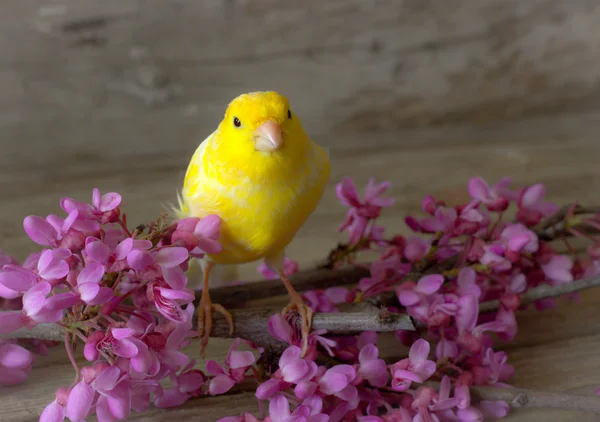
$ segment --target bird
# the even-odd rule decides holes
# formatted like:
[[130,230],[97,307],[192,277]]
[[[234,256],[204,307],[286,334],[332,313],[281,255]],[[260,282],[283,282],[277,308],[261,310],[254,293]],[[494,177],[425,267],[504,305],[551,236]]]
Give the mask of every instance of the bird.
[[284,269],[285,250],[309,217],[313,214],[325,191],[331,172],[329,153],[307,135],[298,116],[292,111],[288,98],[277,91],[257,91],[242,94],[233,99],[227,106],[222,120],[214,131],[200,143],[191,158],[184,177],[183,186],[178,196],[177,218],[195,217],[200,218],[216,213],[221,219],[219,238],[222,249],[219,253],[207,254],[202,258],[203,288],[197,312],[202,356],[205,352],[212,326],[213,311],[222,314],[227,321],[231,336],[234,330],[233,317],[223,306],[212,302],[209,290],[211,270],[216,266],[238,265],[261,260],[280,277],[288,293],[290,303],[281,311],[283,315],[295,311],[301,319],[302,357],[307,351],[313,312],[293,286]]

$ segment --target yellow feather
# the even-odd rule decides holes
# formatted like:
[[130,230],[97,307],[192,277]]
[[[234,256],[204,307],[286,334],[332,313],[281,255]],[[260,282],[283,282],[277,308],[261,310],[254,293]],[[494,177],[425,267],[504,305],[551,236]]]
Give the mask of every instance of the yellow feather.
[[[264,258],[268,260],[280,260],[284,250],[316,207],[322,196],[330,174],[330,163],[326,152],[306,135],[298,118],[293,112],[288,117],[289,103],[287,98],[275,92],[257,92],[240,95],[230,103],[218,128],[202,142],[193,155],[186,172],[178,206],[175,212],[178,218],[193,216],[201,218],[210,214],[218,214],[222,220],[220,241],[224,251],[210,257],[216,264],[240,264]],[[256,151],[253,136],[255,129],[267,120],[273,120],[281,126],[284,140],[283,147],[273,152]],[[232,123],[235,116],[242,122],[238,128]]]

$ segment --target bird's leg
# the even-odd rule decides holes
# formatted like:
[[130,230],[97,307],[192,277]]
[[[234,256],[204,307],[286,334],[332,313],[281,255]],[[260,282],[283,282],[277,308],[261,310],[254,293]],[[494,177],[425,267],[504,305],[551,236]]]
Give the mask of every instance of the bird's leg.
[[209,278],[210,272],[214,266],[214,263],[207,261],[203,267],[203,288],[199,305],[197,310],[198,318],[198,327],[201,338],[201,355],[204,359],[205,351],[212,328],[212,313],[216,311],[222,314],[225,318],[229,325],[229,334],[233,336],[233,320],[231,315],[221,304],[213,304],[209,292]]
[[285,307],[282,311],[282,315],[286,315],[290,311],[297,311],[301,319],[301,329],[302,339],[301,356],[304,356],[308,349],[308,337],[310,332],[312,321],[313,312],[311,308],[307,306],[302,298],[294,288],[283,270],[277,270],[288,292],[290,299],[290,304]]

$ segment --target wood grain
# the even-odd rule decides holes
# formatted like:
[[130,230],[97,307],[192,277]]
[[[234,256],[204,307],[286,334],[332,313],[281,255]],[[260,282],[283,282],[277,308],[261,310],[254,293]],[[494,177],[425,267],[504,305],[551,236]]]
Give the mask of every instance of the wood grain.
[[[561,204],[576,199],[586,203],[600,203],[600,141],[600,30],[600,6],[595,0],[494,0],[445,2],[433,0],[291,0],[215,0],[210,2],[143,0],[58,0],[53,3],[24,0],[0,3],[0,223],[1,249],[22,258],[36,247],[22,232],[24,215],[59,213],[58,200],[64,195],[88,201],[93,187],[122,193],[130,222],[147,222],[157,217],[166,201],[173,201],[192,151],[219,121],[227,103],[240,92],[272,88],[285,92],[310,135],[329,149],[333,164],[331,181],[321,204],[288,251],[305,269],[322,259],[340,237],[336,230],[346,212],[334,196],[335,183],[348,174],[361,185],[371,177],[393,181],[390,193],[398,201],[381,219],[390,232],[408,233],[400,217],[420,211],[420,200],[429,193],[452,203],[466,199],[466,180],[479,174],[492,183],[509,174],[516,184],[545,182],[551,199]],[[590,395],[600,382],[599,290],[583,293],[582,304],[565,303],[544,313],[521,312],[518,339],[505,347],[516,370],[515,386]],[[56,388],[72,380],[71,367],[58,348],[39,360],[28,383],[0,390],[0,421],[34,422]],[[223,416],[258,410],[252,393],[230,397],[194,399],[178,410],[155,410],[129,418],[138,421],[215,421]],[[593,421],[595,416],[552,410],[516,410],[506,421]],[[211,338],[208,357],[222,360],[230,342]],[[242,266],[238,277],[256,279],[255,264]]]

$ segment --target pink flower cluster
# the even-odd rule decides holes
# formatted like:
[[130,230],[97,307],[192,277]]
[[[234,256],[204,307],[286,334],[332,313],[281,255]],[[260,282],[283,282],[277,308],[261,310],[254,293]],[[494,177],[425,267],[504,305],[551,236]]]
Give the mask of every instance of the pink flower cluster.
[[[422,202],[423,216],[404,219],[414,235],[387,237],[384,228],[375,224],[383,209],[391,206],[394,200],[383,196],[390,184],[369,181],[362,199],[351,179],[345,177],[337,188],[338,198],[349,209],[340,230],[349,232],[348,244],[338,248],[334,264],[350,261],[363,250],[379,251],[379,259],[370,264],[370,273],[353,288],[325,286],[302,294],[314,312],[340,312],[345,305],[379,295],[385,298],[388,312],[406,312],[424,329],[395,332],[400,349],[408,349],[401,359],[387,362],[380,357],[376,332],[363,332],[358,335],[331,336],[324,330],[310,332],[307,354],[300,356],[301,337],[295,317],[275,314],[268,321],[269,334],[287,346],[279,358],[271,363],[261,346],[236,338],[223,364],[210,359],[202,371],[182,350],[197,334],[192,328],[194,294],[186,275],[189,259],[220,252],[220,218],[214,214],[201,219],[189,218],[169,224],[161,220],[131,231],[120,209],[121,197],[116,193],[101,194],[94,188],[91,205],[64,197],[60,204],[66,215],[30,216],[24,219],[24,230],[44,250],[31,255],[20,264],[0,251],[0,335],[44,323],[56,323],[65,328],[65,348],[77,374],[72,385],[59,388],[39,419],[44,422],[82,421],[94,415],[102,422],[128,419],[131,411],[142,412],[152,406],[163,408],[179,406],[193,397],[226,394],[243,382],[256,381],[256,399],[268,402],[268,413],[225,416],[219,422],[437,422],[452,421],[475,422],[506,416],[508,403],[471,400],[471,386],[483,385],[506,388],[514,372],[505,352],[495,349],[494,339],[511,340],[517,332],[516,311],[523,308],[520,295],[541,284],[560,285],[582,277],[600,274],[600,241],[579,228],[582,224],[600,231],[600,213],[585,218],[575,214],[575,206],[564,215],[562,227],[548,234],[544,221],[557,215],[559,207],[545,200],[545,186],[537,184],[511,191],[508,177],[491,186],[480,178],[472,178],[466,187],[472,199],[468,203],[451,206],[428,195]],[[0,340],[0,382],[8,386],[26,381],[36,354],[44,354],[49,341]],[[587,256],[562,253],[549,241],[561,239],[570,251],[567,235],[592,239]],[[76,365],[73,343],[80,341],[87,366]],[[479,314],[480,302],[499,300],[499,310]],[[285,271],[290,275],[298,271],[298,263],[286,258]],[[263,265],[258,271],[268,280],[278,276]],[[554,305],[550,299],[533,303],[540,310]],[[517,209],[513,219],[507,218],[510,205]],[[326,352],[330,358],[321,360],[318,351]]]
[[[454,394],[451,395],[452,378],[443,375],[438,390],[422,384],[436,374],[436,363],[429,359],[430,345],[426,340],[418,339],[410,349],[408,357],[390,365],[379,357],[375,333],[365,332],[359,337],[360,350],[353,364],[339,364],[329,367],[316,364],[315,357],[301,357],[301,349],[292,343],[281,355],[276,371],[264,382],[257,387],[256,396],[259,400],[269,400],[268,417],[258,418],[246,411],[243,415],[223,417],[219,422],[286,422],[290,421],[321,422],[360,421],[364,422],[413,421],[454,421],[477,422],[487,417],[504,417],[508,411],[508,405],[501,401],[483,401],[471,404],[469,385],[463,378],[454,382]],[[290,331],[290,326],[284,327],[278,320],[270,322],[271,335],[282,337],[278,330]],[[272,316],[272,320],[279,319],[279,316]]]
[[[41,416],[41,421],[81,421],[94,414],[102,421],[125,420],[132,410],[143,411],[152,403],[158,407],[172,407],[202,393],[212,379],[193,367],[196,363],[181,351],[197,334],[192,331],[192,323],[194,292],[187,287],[186,271],[189,258],[220,251],[218,240],[220,219],[213,215],[201,220],[190,218],[169,226],[160,222],[149,227],[146,234],[140,229],[130,232],[119,208],[121,197],[116,193],[101,194],[94,188],[92,203],[88,205],[67,197],[61,200],[61,206],[67,215],[64,219],[56,215],[25,217],[24,228],[31,239],[45,248],[40,252],[32,254],[21,264],[5,255],[1,255],[0,294],[8,311],[0,312],[0,333],[8,333],[21,328],[31,328],[41,323],[57,323],[66,328],[65,348],[76,370],[76,381],[70,386],[59,389],[53,402],[47,406]],[[0,346],[0,377],[5,384],[24,382],[31,369],[33,354],[14,342],[2,342]],[[84,343],[83,354],[90,365],[79,368],[74,360],[72,344],[75,340]],[[172,387],[163,388],[162,380],[170,380]]]

